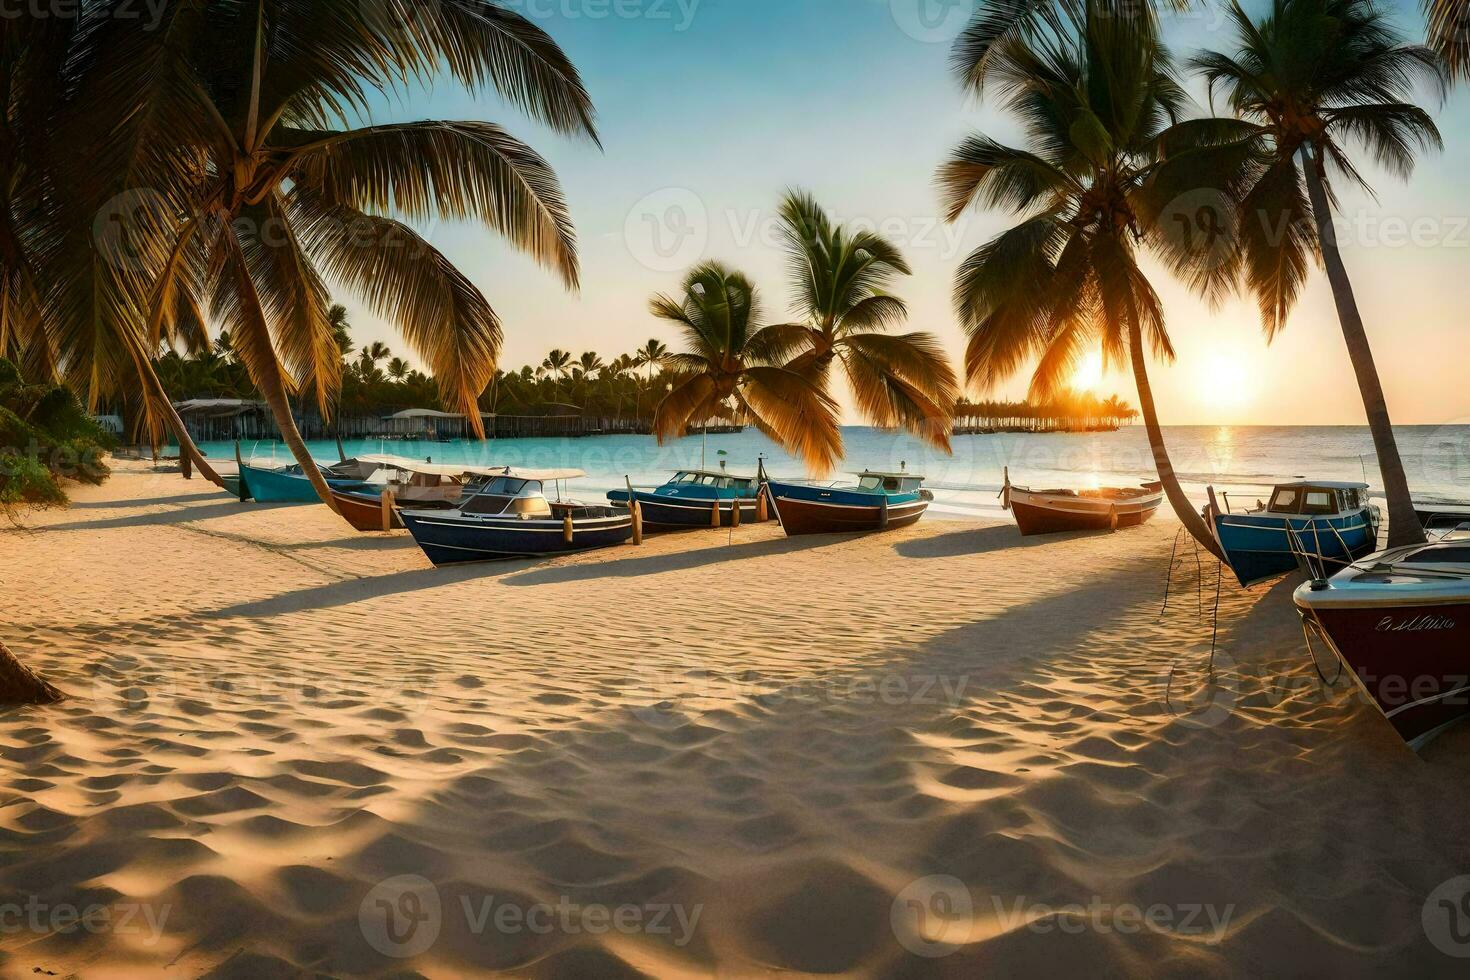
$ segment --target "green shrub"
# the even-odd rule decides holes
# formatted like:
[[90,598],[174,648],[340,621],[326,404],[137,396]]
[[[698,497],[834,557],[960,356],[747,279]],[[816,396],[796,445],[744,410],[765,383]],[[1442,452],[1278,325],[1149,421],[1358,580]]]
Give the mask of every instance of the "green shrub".
[[102,455],[113,444],[110,436],[91,419],[73,393],[64,388],[46,385],[26,385],[13,363],[0,358],[0,506],[53,506],[67,502],[61,483],[64,478],[96,485],[110,474]]

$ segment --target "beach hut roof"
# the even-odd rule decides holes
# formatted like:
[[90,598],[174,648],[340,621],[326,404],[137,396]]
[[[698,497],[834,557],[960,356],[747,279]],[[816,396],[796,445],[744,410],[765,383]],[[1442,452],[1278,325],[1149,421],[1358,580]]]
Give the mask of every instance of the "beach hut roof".
[[465,417],[461,414],[450,413],[427,409],[416,408],[405,410],[383,418],[390,420],[402,420],[427,418],[451,420],[460,420]]

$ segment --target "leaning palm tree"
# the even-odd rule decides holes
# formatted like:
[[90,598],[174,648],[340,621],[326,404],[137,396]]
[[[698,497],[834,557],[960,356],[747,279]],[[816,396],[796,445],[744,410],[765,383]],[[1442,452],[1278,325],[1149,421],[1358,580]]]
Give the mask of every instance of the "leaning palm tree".
[[1368,337],[1338,244],[1331,210],[1337,198],[1332,179],[1368,190],[1347,149],[1351,143],[1361,147],[1396,176],[1409,177],[1418,151],[1440,147],[1440,134],[1426,111],[1413,103],[1417,82],[1444,90],[1440,64],[1429,48],[1407,45],[1383,13],[1368,0],[1274,0],[1270,13],[1255,21],[1234,1],[1228,9],[1238,50],[1232,55],[1206,51],[1191,61],[1213,92],[1222,91],[1240,120],[1237,136],[1253,144],[1265,162],[1240,206],[1237,262],[1243,267],[1246,283],[1258,300],[1268,340],[1283,328],[1315,259],[1325,267],[1372,435],[1387,495],[1390,546],[1420,543],[1425,537],[1414,507]]
[[1145,21],[1109,16],[1105,4],[1096,3],[1075,32],[1059,32],[1044,40],[1007,39],[994,55],[993,70],[1006,106],[1019,116],[1029,137],[1029,148],[1012,148],[978,133],[964,142],[939,174],[951,222],[977,203],[1007,208],[1025,215],[1021,221],[971,254],[958,272],[954,299],[968,337],[966,380],[985,391],[1037,357],[1030,389],[1036,402],[1059,395],[1086,353],[1100,346],[1106,365],[1130,363],[1158,475],[1179,518],[1202,545],[1222,558],[1220,547],[1178,483],[1159,422],[1148,372],[1149,355],[1171,360],[1173,352],[1159,299],[1140,264],[1140,247],[1156,236],[1154,190],[1162,133],[1179,117],[1187,98],[1174,79],[1169,56]]
[[653,431],[660,444],[684,435],[690,427],[718,418],[747,422],[805,462],[814,474],[828,473],[842,456],[835,403],[806,376],[774,363],[786,352],[782,329],[759,326],[760,312],[756,288],[742,275],[712,261],[694,268],[685,279],[681,297],[655,296],[649,307],[654,315],[677,326],[688,344],[688,351],[664,355],[665,364],[677,375],[671,389],[655,409]]
[[950,451],[949,435],[959,387],[938,339],[928,332],[893,335],[884,332],[907,318],[907,305],[887,290],[899,276],[910,275],[910,268],[895,245],[872,231],[849,231],[835,224],[810,194],[792,190],[781,202],[781,235],[802,320],[779,328],[784,346],[798,355],[787,366],[809,375],[827,392],[832,364],[840,364],[862,414],[879,428],[903,427],[944,452]]
[[[573,65],[550,37],[518,13],[478,0],[199,0],[169,5],[155,31],[138,31],[134,19],[115,16],[125,0],[90,4],[75,57],[80,79],[75,125],[109,136],[76,172],[83,202],[100,207],[120,189],[150,187],[146,206],[125,208],[126,233],[98,243],[116,281],[111,313],[126,343],[155,349],[167,324],[207,303],[215,321],[230,330],[239,357],[274,415],[283,437],[325,502],[331,495],[297,430],[288,398],[296,389],[312,396],[325,415],[340,378],[340,352],[329,321],[326,279],[358,292],[379,315],[398,325],[408,343],[431,368],[446,402],[462,410],[481,433],[476,400],[491,376],[501,344],[501,321],[478,289],[406,222],[430,219],[478,221],[559,274],[571,288],[579,278],[573,228],[556,176],[544,159],[499,126],[486,122],[409,122],[347,128],[377,92],[445,73],[472,89],[490,88],[554,130],[595,138],[590,101]],[[89,323],[98,313],[90,299],[73,299],[71,320]]]

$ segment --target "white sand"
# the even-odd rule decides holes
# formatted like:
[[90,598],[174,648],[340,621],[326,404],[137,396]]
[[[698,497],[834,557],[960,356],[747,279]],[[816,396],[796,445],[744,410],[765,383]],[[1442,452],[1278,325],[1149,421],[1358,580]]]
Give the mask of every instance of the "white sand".
[[[1022,541],[1012,527],[933,522],[883,536],[787,541],[774,525],[650,538],[645,546],[545,562],[432,570],[407,535],[357,535],[321,507],[242,506],[204,484],[137,468],[0,534],[0,639],[73,696],[59,706],[0,711],[0,972],[91,977],[512,974],[529,976],[978,975],[1453,975],[1459,965],[1428,939],[1420,917],[1434,888],[1469,869],[1467,731],[1446,734],[1421,761],[1342,682],[1323,693],[1306,658],[1285,583],[1257,592],[1223,589],[1219,684],[1201,689],[1211,630],[1198,613],[1192,556],[1168,614],[1159,609],[1174,527]],[[91,924],[70,925],[66,910],[91,911]]]

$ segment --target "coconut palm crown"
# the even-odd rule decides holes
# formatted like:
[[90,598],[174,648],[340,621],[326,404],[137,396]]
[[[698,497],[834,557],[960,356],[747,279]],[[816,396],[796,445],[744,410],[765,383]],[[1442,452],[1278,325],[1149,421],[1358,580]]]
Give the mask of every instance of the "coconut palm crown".
[[1269,12],[1256,21],[1233,1],[1228,10],[1237,48],[1233,53],[1203,52],[1190,65],[1205,78],[1212,94],[1221,93],[1239,120],[1216,124],[1219,135],[1249,143],[1261,162],[1241,200],[1233,251],[1224,262],[1239,269],[1250,292],[1257,298],[1267,339],[1281,331],[1315,263],[1325,266],[1371,430],[1388,500],[1390,545],[1423,541],[1369,341],[1338,245],[1332,215],[1339,184],[1371,190],[1349,151],[1359,148],[1392,175],[1408,178],[1420,152],[1440,148],[1440,135],[1428,112],[1413,102],[1420,88],[1443,94],[1445,78],[1438,56],[1425,47],[1407,44],[1385,15],[1368,0],[1274,0]]
[[[1219,555],[1218,544],[1180,487],[1168,454],[1148,378],[1149,355],[1168,361],[1174,356],[1160,300],[1139,262],[1150,245],[1163,246],[1167,201],[1177,198],[1194,157],[1184,150],[1166,162],[1161,151],[1169,128],[1181,117],[1187,103],[1169,57],[1146,21],[1110,16],[1105,4],[1097,3],[1075,33],[1057,33],[1043,39],[1008,38],[994,55],[992,75],[1006,106],[1021,120],[1028,138],[1025,148],[1011,147],[978,133],[961,145],[938,175],[951,221],[976,204],[1017,212],[1022,220],[969,255],[957,274],[954,304],[969,338],[965,366],[967,381],[984,391],[1035,361],[1031,393],[1042,400],[1061,391],[1086,353],[1100,347],[1106,365],[1130,364],[1158,473],[1177,515],[1204,546]],[[1249,154],[1240,150],[1232,167],[1217,166],[1210,179],[1216,190],[1237,191]]]
[[814,475],[830,472],[842,456],[836,405],[809,377],[777,363],[787,348],[783,328],[760,326],[761,311],[756,289],[745,276],[713,261],[692,269],[682,284],[682,296],[655,296],[649,306],[653,315],[678,327],[688,350],[663,355],[663,365],[676,376],[671,389],[656,408],[652,430],[660,443],[683,436],[689,427],[717,418],[747,422],[805,462]]
[[789,191],[780,208],[781,239],[788,256],[790,282],[802,320],[774,328],[782,349],[796,354],[787,366],[808,375],[827,392],[833,363],[840,364],[862,415],[877,427],[906,429],[945,453],[950,450],[949,438],[958,386],[940,342],[930,333],[887,334],[908,317],[905,301],[888,292],[893,283],[912,272],[897,246],[873,231],[846,229],[835,222],[809,193]]
[[182,0],[167,7],[155,31],[139,31],[131,18],[109,16],[118,3],[90,4],[75,57],[80,77],[74,125],[109,136],[76,172],[80,198],[100,214],[114,208],[121,231],[94,242],[109,264],[111,304],[99,311],[88,279],[80,279],[64,304],[65,343],[80,355],[98,318],[126,324],[122,340],[153,351],[172,322],[208,318],[231,332],[235,350],[270,407],[287,443],[326,501],[330,496],[295,427],[287,394],[301,389],[326,414],[339,381],[340,358],[329,320],[328,281],[357,292],[374,311],[395,325],[438,380],[446,402],[464,412],[479,432],[477,399],[492,376],[501,341],[501,321],[479,290],[410,224],[434,220],[479,222],[554,271],[569,288],[579,279],[574,230],[556,176],[543,158],[495,123],[422,121],[359,126],[377,94],[446,74],[473,90],[490,90],[558,132],[595,137],[590,100],[574,67],[549,36],[517,12],[480,0]]

